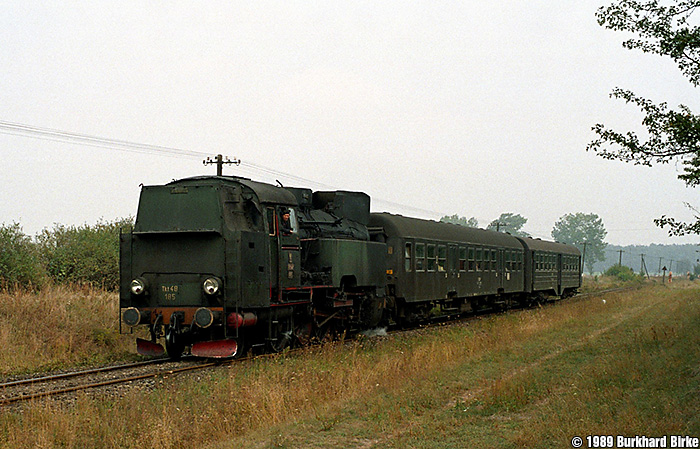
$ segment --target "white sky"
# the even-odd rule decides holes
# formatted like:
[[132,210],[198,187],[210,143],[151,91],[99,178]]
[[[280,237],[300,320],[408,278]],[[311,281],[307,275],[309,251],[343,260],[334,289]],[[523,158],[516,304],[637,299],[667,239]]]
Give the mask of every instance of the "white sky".
[[[594,11],[611,0],[450,2],[238,1],[182,2],[43,2],[25,0],[6,2],[0,13],[0,120],[83,134],[224,155],[341,189],[364,191],[372,197],[374,210],[437,219],[442,215],[476,216],[482,227],[505,211],[527,217],[526,232],[548,239],[555,220],[567,213],[583,212],[601,215],[612,244],[699,243],[699,237],[670,238],[651,221],[664,214],[688,221],[693,218],[684,201],[700,206],[696,190],[686,188],[676,177],[680,168],[672,164],[650,168],[609,161],[584,151],[596,122],[622,130],[639,129],[641,116],[634,107],[608,97],[616,85],[653,100],[699,108],[697,93],[669,60],[622,49],[624,35],[598,27]],[[140,184],[161,184],[174,178],[215,173],[197,157],[179,157],[125,152],[0,134],[0,223],[19,222],[30,235],[54,224],[89,224],[135,214]],[[226,167],[225,172],[296,187],[302,183],[256,169]]]

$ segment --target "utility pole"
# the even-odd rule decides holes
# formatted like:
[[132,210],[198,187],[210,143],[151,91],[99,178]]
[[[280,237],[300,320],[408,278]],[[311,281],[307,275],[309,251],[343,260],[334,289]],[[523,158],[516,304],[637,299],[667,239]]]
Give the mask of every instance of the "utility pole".
[[234,158],[233,162],[228,157],[224,160],[222,155],[218,154],[213,160],[209,157],[205,160],[203,162],[204,165],[211,165],[216,164],[217,168],[217,176],[223,176],[223,165],[226,164],[240,165],[241,161]]
[[663,257],[659,257],[659,267],[657,272],[660,274],[661,274],[662,258]]
[[645,254],[641,254],[641,259],[640,274],[646,273],[647,278],[649,279],[650,277],[645,263],[645,259],[644,258]]
[[619,252],[619,266],[622,266],[622,255],[624,251],[622,250],[620,250],[616,252]]
[[581,265],[580,270],[582,274],[583,272],[585,264],[586,249],[588,241],[584,241],[583,243],[582,241],[583,247],[583,252],[581,261]]

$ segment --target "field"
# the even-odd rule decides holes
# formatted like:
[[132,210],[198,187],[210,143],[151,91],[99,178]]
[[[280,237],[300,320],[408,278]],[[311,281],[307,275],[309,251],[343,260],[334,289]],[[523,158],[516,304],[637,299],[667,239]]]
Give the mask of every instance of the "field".
[[[74,402],[39,401],[28,406],[24,412],[0,411],[0,444],[4,447],[147,447],[158,448],[213,447],[297,448],[301,447],[414,448],[511,447],[570,447],[573,436],[600,435],[689,435],[700,437],[700,284],[675,283],[671,286],[647,285],[637,290],[598,296],[564,302],[549,307],[490,316],[461,325],[437,327],[391,337],[366,338],[357,342],[332,344],[293,355],[282,355],[200,374],[164,379],[151,387],[135,389],[115,398],[82,395]],[[2,327],[2,372],[7,373],[126,357],[131,339],[116,335],[116,322],[109,322],[99,336],[78,326],[66,328],[80,332],[73,340],[65,335],[61,344],[39,340],[32,347],[47,351],[48,363],[36,354],[15,353],[22,368],[14,366],[6,344],[12,341],[11,328]],[[76,305],[80,313],[67,310],[58,323],[71,321],[70,313],[81,315],[87,305]],[[30,301],[7,295],[0,298],[6,318],[5,301]],[[88,356],[96,344],[108,355]],[[109,304],[114,298],[107,293],[100,300]],[[105,316],[116,316],[116,310],[108,310]],[[68,354],[50,356],[51,350]]]

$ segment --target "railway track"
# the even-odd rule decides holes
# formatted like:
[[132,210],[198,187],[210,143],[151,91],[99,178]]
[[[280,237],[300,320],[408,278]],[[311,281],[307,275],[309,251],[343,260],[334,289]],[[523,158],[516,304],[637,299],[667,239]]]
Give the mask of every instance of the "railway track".
[[186,366],[182,366],[182,362],[173,362],[167,359],[156,359],[147,361],[128,364],[117,365],[40,377],[24,379],[0,383],[0,406],[52,396],[137,381],[185,372],[217,365],[218,363],[213,362],[187,361]]
[[[219,366],[241,361],[273,356],[277,354],[263,354],[231,360],[215,361],[187,360],[175,362],[165,358],[133,363],[110,366],[40,377],[30,378],[0,383],[0,407],[12,404],[86,390],[162,377]],[[481,318],[485,313],[476,313],[465,316],[448,316],[414,327],[402,330],[407,331],[427,328],[438,325],[444,325],[462,323]],[[614,292],[627,290],[630,288],[618,288],[596,292],[580,294],[566,301],[578,301],[589,297],[603,295]],[[391,328],[387,334],[393,334],[401,330]],[[294,353],[303,348],[284,352],[288,355]],[[518,308],[513,310],[527,310]]]

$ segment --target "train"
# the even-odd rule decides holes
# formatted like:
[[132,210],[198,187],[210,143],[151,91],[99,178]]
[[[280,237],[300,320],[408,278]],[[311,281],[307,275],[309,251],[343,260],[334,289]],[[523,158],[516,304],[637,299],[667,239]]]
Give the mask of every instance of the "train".
[[387,213],[370,213],[370,197],[363,192],[323,191],[269,184],[241,177],[217,175],[184,178],[161,185],[142,186],[134,228],[120,234],[120,331],[129,333],[141,327],[143,337],[136,340],[138,354],[178,359],[184,354],[208,358],[234,358],[250,351],[280,351],[292,346],[389,325],[408,326],[423,322],[437,314],[452,315],[484,310],[497,311],[575,295],[581,285],[581,253],[572,245]]

